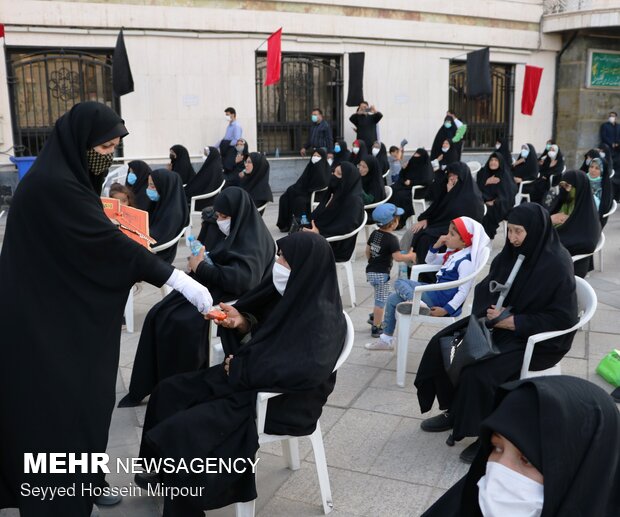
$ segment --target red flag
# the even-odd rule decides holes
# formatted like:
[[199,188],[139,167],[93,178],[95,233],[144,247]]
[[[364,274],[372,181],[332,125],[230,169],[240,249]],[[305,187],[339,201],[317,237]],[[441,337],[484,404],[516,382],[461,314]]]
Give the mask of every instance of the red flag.
[[0,24],[0,38],[3,38],[5,34],[4,24]]
[[268,38],[267,63],[267,72],[265,82],[265,86],[274,84],[280,81],[281,71],[281,42],[282,28],[280,28]]
[[521,113],[525,115],[532,115],[534,107],[537,97],[541,79],[543,68],[534,66],[526,65],[522,97]]

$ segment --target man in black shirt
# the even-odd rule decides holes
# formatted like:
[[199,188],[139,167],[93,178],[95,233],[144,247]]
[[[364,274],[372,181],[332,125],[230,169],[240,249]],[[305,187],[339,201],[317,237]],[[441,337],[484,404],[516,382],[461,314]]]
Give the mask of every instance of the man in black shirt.
[[322,110],[318,108],[314,108],[311,113],[312,124],[310,128],[308,140],[305,145],[301,148],[300,152],[301,156],[306,157],[306,150],[315,148],[317,149],[322,148],[326,151],[329,151],[333,149],[333,141],[332,132],[328,122],[324,120]]
[[359,106],[357,112],[351,116],[349,120],[356,126],[357,138],[363,140],[366,144],[367,148],[371,149],[375,141],[378,141],[377,129],[377,125],[383,116],[382,113],[378,112],[373,104],[370,108],[367,101],[362,101]]

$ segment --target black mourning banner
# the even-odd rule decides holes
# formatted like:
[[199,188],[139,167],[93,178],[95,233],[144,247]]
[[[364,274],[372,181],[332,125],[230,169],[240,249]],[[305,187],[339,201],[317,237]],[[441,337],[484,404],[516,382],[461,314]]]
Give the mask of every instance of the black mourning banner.
[[364,100],[363,89],[364,62],[365,58],[365,52],[349,53],[349,81],[348,94],[346,104],[348,106],[357,106]]
[[116,96],[121,96],[134,91],[134,84],[124,41],[123,31],[121,30],[118,36],[115,49],[113,54],[112,71],[113,89]]
[[467,73],[467,97],[474,98],[472,97],[490,96],[492,92],[490,63],[489,60],[489,48],[487,47],[480,50],[469,53],[467,55],[466,69]]

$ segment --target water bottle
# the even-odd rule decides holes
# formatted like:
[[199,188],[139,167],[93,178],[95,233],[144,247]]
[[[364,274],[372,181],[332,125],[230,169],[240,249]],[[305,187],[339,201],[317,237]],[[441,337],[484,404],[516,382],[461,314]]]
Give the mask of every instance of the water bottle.
[[280,154],[279,147],[276,147],[275,152],[275,158],[279,158],[280,156]]
[[200,251],[202,247],[202,243],[195,238],[194,236],[190,235],[187,240],[188,242],[191,253],[194,256],[198,256]]
[[302,214],[300,221],[300,225],[303,226],[309,226],[310,224],[310,223],[306,215],[307,214]]
[[211,260],[209,256],[209,252],[205,250],[204,257],[203,261],[207,263],[208,265],[213,266],[214,264],[212,260]]
[[[408,270],[407,263],[405,262],[399,262],[399,271],[398,278],[401,279],[407,279],[409,278],[408,274]],[[409,250],[401,250],[401,254],[407,254]]]

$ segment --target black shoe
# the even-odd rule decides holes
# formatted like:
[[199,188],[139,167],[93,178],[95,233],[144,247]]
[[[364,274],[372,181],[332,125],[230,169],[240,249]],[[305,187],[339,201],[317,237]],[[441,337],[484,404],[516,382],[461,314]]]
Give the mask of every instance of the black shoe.
[[459,456],[462,461],[468,464],[471,464],[475,458],[480,448],[480,439],[477,440],[464,449]]
[[410,302],[403,302],[396,305],[396,309],[398,313],[405,315],[411,315],[412,311],[412,305],[414,305]]
[[373,325],[374,323],[374,314],[372,313],[370,313],[367,322],[368,324]]
[[377,338],[380,337],[383,332],[383,328],[382,325],[377,326],[373,325],[371,327],[371,335],[373,338]]
[[129,392],[127,395],[120,400],[117,406],[119,408],[136,407],[140,405],[141,404],[141,400],[136,400]]
[[155,473],[136,473],[134,477],[134,481],[136,485],[145,490],[146,490],[150,487],[152,491],[156,490],[160,480],[159,474]]
[[101,495],[95,498],[95,504],[101,506],[112,506],[118,504],[122,501],[122,496],[119,494],[112,494],[108,495]]
[[422,421],[420,426],[423,431],[428,432],[441,432],[449,430],[453,428],[454,422],[454,416],[447,411],[443,413],[434,417],[429,418]]

